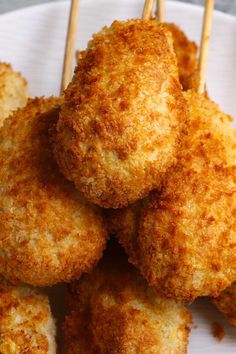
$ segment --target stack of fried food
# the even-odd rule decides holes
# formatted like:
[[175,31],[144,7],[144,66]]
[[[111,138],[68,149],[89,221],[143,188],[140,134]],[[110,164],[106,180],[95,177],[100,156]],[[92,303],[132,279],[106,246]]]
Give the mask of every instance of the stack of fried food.
[[[51,286],[63,282],[70,283],[68,293],[68,314],[65,319],[64,330],[68,354],[132,354],[179,354],[187,352],[191,317],[184,305],[200,296],[210,296],[232,324],[236,324],[235,301],[236,266],[236,134],[231,125],[232,119],[205,95],[197,94],[198,80],[197,46],[174,24],[159,24],[154,20],[130,20],[125,22],[116,21],[93,36],[86,50],[79,53],[78,64],[71,83],[60,98],[28,98],[26,81],[7,64],[0,65],[0,142],[0,352],[4,354],[17,353],[56,353],[55,326],[47,296],[33,287]],[[122,250],[115,239],[123,246]]]

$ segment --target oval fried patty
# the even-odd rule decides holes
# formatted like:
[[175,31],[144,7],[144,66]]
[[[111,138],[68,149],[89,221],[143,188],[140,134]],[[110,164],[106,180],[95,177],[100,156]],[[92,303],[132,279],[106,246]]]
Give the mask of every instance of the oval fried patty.
[[132,20],[124,22],[115,21],[110,28],[106,27],[94,36],[89,43],[86,51],[80,53],[77,67],[72,82],[65,92],[65,99],[57,126],[57,140],[55,146],[55,156],[62,171],[67,178],[75,183],[76,187],[92,202],[106,208],[119,208],[145,196],[151,190],[159,185],[164,173],[176,160],[176,153],[181,123],[185,121],[185,105],[179,81],[176,57],[173,48],[171,33],[163,26],[154,21]]
[[53,158],[49,132],[57,122],[60,100],[55,98],[36,98],[29,101],[26,107],[15,112],[13,116],[6,120],[4,126],[0,132],[0,269],[0,273],[12,281],[19,281],[40,286],[49,285],[78,278],[82,272],[90,271],[93,266],[101,256],[106,242],[106,234],[100,209],[87,202],[74,187],[72,183],[68,182],[60,172]]

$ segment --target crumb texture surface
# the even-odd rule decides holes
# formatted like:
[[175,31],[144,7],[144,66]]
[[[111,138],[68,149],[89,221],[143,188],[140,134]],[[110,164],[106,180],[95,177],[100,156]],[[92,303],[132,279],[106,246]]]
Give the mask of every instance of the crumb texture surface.
[[102,260],[98,267],[89,275],[83,276],[80,281],[70,286],[69,301],[70,312],[65,321],[64,327],[66,338],[68,354],[131,354],[135,353],[142,354],[185,354],[187,350],[189,328],[188,326],[191,322],[191,317],[183,305],[171,300],[161,299],[154,290],[148,287],[146,281],[141,277],[136,269],[129,265],[125,256],[116,252]]
[[55,343],[56,330],[54,320],[51,313],[49,302],[47,296],[39,293],[31,288],[24,286],[19,286],[15,287],[8,284],[1,278],[0,289],[0,354],[56,354],[56,341]]
[[185,119],[185,103],[180,86],[176,58],[173,48],[173,40],[171,34],[166,28],[155,21],[130,20],[125,22],[115,21],[110,28],[105,27],[102,31],[94,35],[87,48],[84,52],[80,52],[78,63],[72,82],[65,92],[65,100],[57,126],[57,141],[55,145],[55,155],[62,171],[67,178],[73,181],[79,190],[91,201],[103,207],[119,208],[145,196],[153,188],[159,186],[161,180],[168,167],[176,162],[176,153],[181,126]]
[[236,166],[236,134],[231,125],[232,118],[222,112],[216,104],[208,99],[190,91],[185,94],[189,107],[189,120],[183,139],[178,163],[167,174],[160,190],[152,192],[143,206],[139,206],[122,210],[117,213],[118,219],[113,215],[110,225],[127,252],[132,263],[139,267],[144,277],[164,296],[174,298],[185,299],[191,301],[198,296],[216,296],[234,281],[236,277]]
[[72,183],[68,182],[60,172],[54,160],[50,140],[50,132],[58,120],[58,110],[62,100],[55,98],[36,98],[29,101],[26,107],[15,112],[5,123],[0,133],[0,269],[0,273],[13,282],[19,280],[32,285],[45,286],[78,278],[82,272],[89,272],[101,255],[106,243],[106,234],[100,209],[87,202],[74,187]]
[[20,73],[14,71],[11,65],[6,63],[0,62],[0,127],[2,126],[4,121],[10,114],[10,113],[18,108],[23,106],[26,104],[28,96],[28,84],[25,78],[22,77]]

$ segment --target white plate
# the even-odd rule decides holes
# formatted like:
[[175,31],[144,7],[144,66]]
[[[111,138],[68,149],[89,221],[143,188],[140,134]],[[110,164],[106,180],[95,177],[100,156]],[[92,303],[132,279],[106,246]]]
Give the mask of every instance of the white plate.
[[[57,94],[59,90],[69,6],[69,2],[60,2],[31,7],[6,14],[0,16],[0,60],[9,61],[29,79],[31,95],[46,95]],[[210,50],[207,84],[210,96],[217,101],[224,110],[236,117],[236,106],[235,102],[236,94],[236,18],[216,11],[214,17],[213,33]],[[200,300],[191,306],[194,322],[194,327],[191,333],[188,354],[231,354],[236,353],[236,328],[229,326],[221,315],[208,300]],[[140,17],[144,0],[121,0],[117,1],[107,0],[82,0],[78,33],[77,48],[81,49],[85,47],[87,42],[91,35],[105,25],[109,25],[113,20]],[[193,40],[199,43],[203,11],[200,7],[174,2],[167,2],[167,20],[179,24]],[[222,342],[218,343],[211,333],[211,325],[214,320],[224,325],[226,334]],[[53,297],[57,304],[55,311],[62,319],[63,289],[59,288],[49,291],[54,293]]]

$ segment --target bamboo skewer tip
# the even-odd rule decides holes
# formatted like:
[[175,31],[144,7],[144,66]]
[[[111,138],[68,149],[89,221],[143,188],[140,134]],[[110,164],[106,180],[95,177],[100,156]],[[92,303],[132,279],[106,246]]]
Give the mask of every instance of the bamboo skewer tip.
[[215,1],[213,0],[206,0],[205,3],[205,7],[203,25],[202,29],[201,44],[200,48],[199,67],[199,85],[198,90],[199,94],[203,94],[205,91],[206,73],[208,57],[210,41],[212,28],[213,17],[214,5]]
[[69,83],[71,79],[72,73],[72,65],[74,53],[74,47],[76,38],[78,22],[79,10],[80,0],[71,0],[71,3],[69,19],[67,32],[65,50],[63,67],[61,83],[61,87],[60,91],[61,93],[65,90]]
[[165,0],[157,0],[157,18],[158,22],[162,23],[165,22]]
[[142,19],[149,20],[147,19],[151,19],[152,15],[152,11],[154,2],[154,0],[146,0],[144,6],[142,17]]

